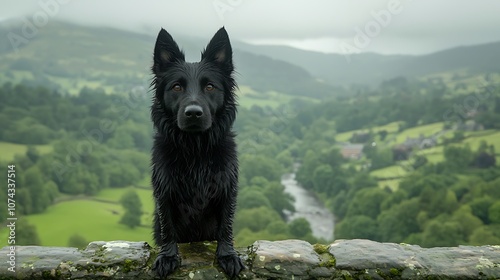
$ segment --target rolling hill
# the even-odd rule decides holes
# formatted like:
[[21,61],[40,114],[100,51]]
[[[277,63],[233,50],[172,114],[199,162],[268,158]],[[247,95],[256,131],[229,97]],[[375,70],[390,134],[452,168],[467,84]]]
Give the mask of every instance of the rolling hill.
[[303,50],[282,46],[258,46],[241,43],[237,44],[238,48],[250,52],[265,55],[277,59],[284,60],[303,67],[314,76],[320,78],[329,83],[337,85],[363,84],[376,85],[385,80],[389,80],[398,76],[413,77],[418,77],[441,72],[466,70],[470,73],[477,73],[500,72],[500,42],[479,45],[459,47],[421,56],[401,55],[383,55],[371,53],[352,54],[347,57],[340,54],[327,54]]
[[[352,54],[347,58],[340,54],[327,54],[301,50],[284,46],[256,46],[233,40],[234,57],[239,85],[248,90],[242,99],[254,98],[249,104],[262,104],[259,100],[266,99],[269,92],[277,93],[283,97],[321,99],[327,97],[348,95],[350,85],[366,85],[375,86],[384,81],[401,76],[412,78],[430,77],[437,75],[453,76],[458,74],[472,77],[489,73],[500,73],[500,42],[471,46],[465,46],[420,56],[402,55],[383,55],[371,53]],[[71,93],[76,93],[85,86],[93,88],[102,87],[107,92],[127,92],[138,85],[147,88],[151,77],[149,69],[156,34],[140,34],[116,29],[79,26],[70,23],[54,21],[39,30],[39,34],[15,51],[8,40],[1,40],[0,45],[0,83],[8,81],[49,85]],[[184,50],[189,61],[199,60],[199,53],[207,43],[211,34],[202,39],[174,33],[174,37]],[[0,36],[6,39],[9,32],[20,32],[22,26],[14,22],[2,22],[0,26]]]
[[[137,86],[148,87],[151,77],[149,68],[152,60],[152,52],[157,34],[146,35],[113,29],[85,27],[63,22],[53,22],[39,30],[37,36],[20,45],[17,51],[6,40],[0,45],[0,83],[7,81],[33,83],[39,85],[49,85],[70,93],[76,93],[85,86],[93,88],[102,87],[107,92],[127,92]],[[239,84],[251,88],[255,94],[262,94],[261,98],[265,98],[265,94],[270,91],[284,93],[300,98],[304,97],[321,98],[343,93],[342,89],[319,81],[303,68],[284,61],[236,49],[234,55]],[[202,39],[181,36],[176,39],[186,53],[188,60],[199,60],[199,54],[210,38]],[[6,37],[9,32],[16,32],[20,34],[21,26],[11,23],[0,25],[0,34]]]

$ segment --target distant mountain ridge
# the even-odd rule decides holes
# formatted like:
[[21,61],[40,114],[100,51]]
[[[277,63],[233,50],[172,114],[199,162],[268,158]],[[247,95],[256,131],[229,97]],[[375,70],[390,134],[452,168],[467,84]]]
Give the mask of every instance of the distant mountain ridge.
[[446,71],[464,69],[475,72],[481,72],[500,71],[500,42],[496,42],[478,45],[458,47],[430,54],[417,56],[409,55],[384,55],[372,53],[350,54],[348,58],[341,54],[327,54],[302,50],[284,46],[258,46],[238,42],[237,47],[243,50],[264,55],[299,65],[309,71],[312,75],[322,79],[332,84],[342,85],[357,84],[366,84],[375,85],[381,82],[398,76],[415,77]]
[[[8,40],[3,40],[0,46],[0,70],[5,75],[3,81],[12,78],[30,76],[26,71],[34,72],[39,85],[51,82],[61,85],[61,79],[65,79],[64,84],[87,80],[87,84],[99,84],[123,91],[140,82],[150,75],[149,68],[152,62],[152,55],[156,34],[146,35],[108,28],[97,28],[80,26],[63,22],[53,22],[40,29],[35,36],[18,45],[16,51]],[[277,60],[269,57],[235,49],[234,54],[238,80],[241,85],[245,85],[259,92],[275,91],[295,96],[305,96],[315,98],[321,98],[337,94],[343,90],[332,85],[320,82],[306,70],[299,66],[281,60]],[[208,39],[191,38],[187,36],[174,36],[174,38],[185,52],[188,61],[200,61],[200,52],[206,46]],[[23,27],[9,22],[9,25],[0,24],[0,35],[5,39],[10,32],[20,35]],[[208,38],[213,35],[207,34]],[[2,78],[0,74],[0,83]]]
[[[371,53],[351,54],[348,59],[341,54],[327,54],[302,50],[284,46],[258,46],[232,40],[238,79],[241,85],[246,85],[260,92],[275,91],[295,96],[319,98],[348,94],[347,88],[352,84],[376,86],[382,82],[400,76],[413,78],[440,72],[463,70],[474,72],[500,72],[500,42],[456,48],[421,56],[401,55],[383,55]],[[26,78],[29,74],[14,71],[30,71],[36,73],[35,78],[58,83],[63,78],[67,79],[66,83],[77,83],[75,79],[87,79],[103,85],[124,90],[148,75],[151,62],[151,56],[156,34],[147,35],[109,28],[100,28],[80,26],[69,23],[52,21],[47,25],[40,29],[38,34],[15,52],[8,40],[0,40],[0,69],[5,76],[0,75],[0,82],[14,78],[18,79]],[[173,36],[184,50],[189,61],[198,61],[202,50],[212,34],[207,34],[206,38],[195,38],[187,36],[176,35],[174,30]],[[0,22],[0,37],[7,38],[7,34],[12,31],[20,32],[22,27],[11,22]]]

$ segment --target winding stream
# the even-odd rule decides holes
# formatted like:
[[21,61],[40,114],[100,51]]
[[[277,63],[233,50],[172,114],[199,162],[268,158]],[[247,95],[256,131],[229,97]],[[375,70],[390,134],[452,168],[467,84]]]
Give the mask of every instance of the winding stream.
[[333,240],[334,224],[334,216],[328,209],[323,206],[322,202],[318,200],[315,196],[301,186],[295,179],[295,173],[290,173],[282,175],[281,183],[285,188],[285,192],[291,194],[295,199],[294,205],[296,210],[294,213],[286,212],[288,222],[296,218],[302,217],[308,220],[311,226],[312,232],[315,237],[324,239],[329,241]]

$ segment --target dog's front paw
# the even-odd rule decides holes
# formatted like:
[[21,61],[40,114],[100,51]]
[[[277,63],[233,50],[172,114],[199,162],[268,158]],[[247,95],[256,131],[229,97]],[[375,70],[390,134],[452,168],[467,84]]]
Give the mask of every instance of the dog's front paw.
[[235,254],[231,254],[231,255],[222,256],[218,256],[218,262],[221,267],[226,273],[230,278],[232,278],[238,275],[245,267],[241,259]]
[[155,271],[158,276],[163,279],[165,277],[173,272],[174,270],[180,266],[180,262],[179,257],[175,255],[173,256],[167,256],[163,254],[160,253],[157,257],[152,267],[152,270]]

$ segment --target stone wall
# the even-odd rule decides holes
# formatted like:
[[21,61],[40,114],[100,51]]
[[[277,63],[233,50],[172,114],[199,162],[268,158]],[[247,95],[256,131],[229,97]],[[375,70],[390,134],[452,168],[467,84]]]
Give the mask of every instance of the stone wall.
[[[375,242],[366,240],[339,240],[329,245],[312,245],[302,240],[284,240],[282,241],[256,241],[252,246],[238,250],[247,267],[240,275],[240,279],[500,279],[500,246],[464,246],[445,248],[423,248],[413,245]],[[85,250],[79,250],[75,248],[31,246],[18,246],[13,257],[9,247],[4,247],[0,253],[7,261],[0,262],[0,279],[154,279],[154,274],[149,270],[157,252],[144,242],[132,242],[120,241],[104,242],[91,242]],[[181,244],[179,248],[182,256],[182,267],[167,279],[226,279],[225,275],[215,263],[215,243],[206,243]],[[14,270],[8,261],[15,258]]]

